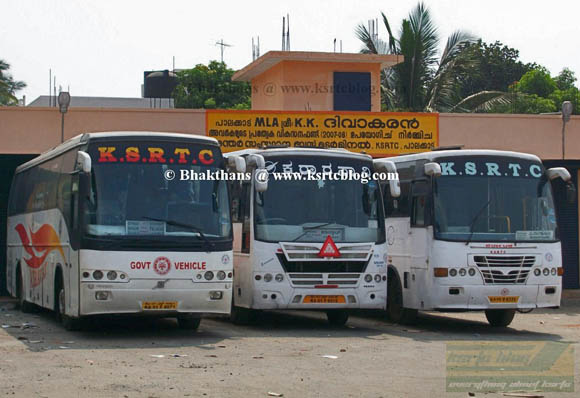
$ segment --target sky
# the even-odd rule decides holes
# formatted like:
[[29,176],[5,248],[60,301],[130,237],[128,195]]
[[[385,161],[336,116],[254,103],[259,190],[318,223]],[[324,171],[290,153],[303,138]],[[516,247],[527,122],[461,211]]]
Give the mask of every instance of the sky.
[[[224,50],[224,60],[232,69],[240,69],[252,61],[251,39],[259,36],[261,54],[281,48],[282,17],[289,14],[291,50],[300,51],[333,51],[333,39],[342,40],[343,52],[358,52],[361,46],[354,32],[356,25],[386,14],[393,30],[398,31],[402,20],[418,4],[416,0],[381,1],[369,0],[313,0],[205,1],[183,0],[163,1],[135,0],[1,0],[0,7],[3,15],[0,27],[0,58],[9,63],[13,77],[26,83],[27,87],[16,94],[20,98],[25,94],[27,103],[49,91],[49,68],[56,77],[57,85],[77,96],[140,97],[144,71],[172,69],[175,56],[175,68],[182,69],[220,59],[220,49],[215,43],[222,39],[231,46]],[[442,48],[448,35],[459,28],[487,42],[499,41],[520,51],[520,59],[524,62],[535,62],[546,67],[554,76],[566,66],[580,75],[580,2],[576,0],[541,1],[533,0],[491,0],[479,1],[425,0],[439,29]],[[386,39],[386,29],[379,19],[379,37]]]

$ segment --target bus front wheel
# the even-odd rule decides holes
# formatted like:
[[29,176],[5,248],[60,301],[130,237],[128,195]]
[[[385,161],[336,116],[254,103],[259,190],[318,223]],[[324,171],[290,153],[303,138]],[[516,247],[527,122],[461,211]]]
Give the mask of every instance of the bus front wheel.
[[514,318],[516,309],[494,309],[492,310],[486,310],[485,313],[487,319],[489,323],[492,327],[507,327],[511,323]]
[[400,324],[412,324],[416,319],[417,313],[417,309],[411,309],[403,307],[403,297],[401,285],[396,275],[393,273],[389,275],[388,281],[387,304],[387,314],[392,322]]
[[71,317],[66,314],[65,304],[66,302],[66,292],[62,275],[58,275],[56,280],[55,295],[55,307],[54,309],[56,314],[57,320],[61,322],[64,328],[68,331],[76,331],[81,329],[81,319]]
[[180,329],[189,330],[197,330],[199,327],[201,322],[201,318],[200,317],[188,316],[177,317],[179,327]]
[[330,325],[335,326],[343,326],[347,323],[349,316],[348,312],[344,310],[331,310],[326,312],[327,318]]

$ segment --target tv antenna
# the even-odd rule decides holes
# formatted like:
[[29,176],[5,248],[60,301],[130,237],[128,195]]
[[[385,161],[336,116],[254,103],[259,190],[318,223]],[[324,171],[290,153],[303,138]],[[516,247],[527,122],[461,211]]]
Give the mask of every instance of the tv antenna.
[[290,51],[290,31],[289,14],[287,14],[287,16],[282,18],[282,51]]
[[224,61],[223,55],[224,53],[224,48],[227,47],[232,47],[232,45],[225,43],[224,42],[222,38],[219,42],[218,40],[215,44],[216,46],[220,46],[221,60],[222,64]]

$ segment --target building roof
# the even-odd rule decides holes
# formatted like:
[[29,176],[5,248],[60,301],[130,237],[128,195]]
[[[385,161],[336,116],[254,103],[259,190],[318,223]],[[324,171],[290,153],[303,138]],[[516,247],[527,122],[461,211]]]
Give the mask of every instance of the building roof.
[[282,61],[330,62],[341,63],[363,63],[380,64],[381,68],[391,67],[403,61],[404,57],[401,55],[382,55],[372,54],[350,53],[318,52],[288,51],[269,51],[242,69],[236,72],[232,77],[232,81],[249,81]]
[[[174,108],[174,100],[165,98],[145,98],[101,97],[71,96],[70,107],[91,107],[114,108]],[[50,97],[54,104],[56,100],[54,96],[51,97],[43,94],[26,106],[33,107],[50,107]],[[58,107],[58,105],[54,105],[53,106]]]

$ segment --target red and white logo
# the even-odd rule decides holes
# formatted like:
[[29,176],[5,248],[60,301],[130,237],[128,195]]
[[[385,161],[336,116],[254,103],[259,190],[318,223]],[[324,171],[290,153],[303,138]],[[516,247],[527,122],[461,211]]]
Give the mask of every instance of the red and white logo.
[[160,275],[165,275],[170,271],[171,267],[171,262],[168,258],[164,257],[159,257],[154,260],[153,268],[156,273]]
[[328,235],[320,250],[318,254],[319,257],[334,257],[336,258],[341,256],[339,249],[338,249],[330,235]]
[[503,288],[500,293],[503,296],[507,296],[509,293],[509,289],[505,288]]

